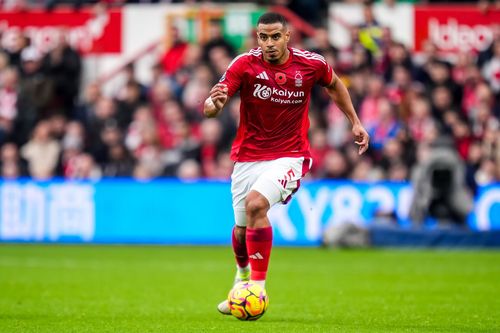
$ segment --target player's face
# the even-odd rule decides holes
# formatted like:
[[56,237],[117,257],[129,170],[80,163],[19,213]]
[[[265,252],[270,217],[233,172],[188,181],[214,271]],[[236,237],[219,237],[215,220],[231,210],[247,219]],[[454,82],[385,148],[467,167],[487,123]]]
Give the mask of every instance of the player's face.
[[258,45],[262,48],[264,60],[270,63],[277,64],[282,64],[287,60],[288,56],[287,44],[290,36],[290,31],[280,23],[274,23],[270,24],[259,24],[257,27],[257,35]]

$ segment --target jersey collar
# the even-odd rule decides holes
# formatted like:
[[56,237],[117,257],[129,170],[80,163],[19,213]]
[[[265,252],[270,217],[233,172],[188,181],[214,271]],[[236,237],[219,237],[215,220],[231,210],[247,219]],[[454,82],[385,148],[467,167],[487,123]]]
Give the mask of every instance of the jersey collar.
[[282,69],[287,67],[291,64],[293,56],[293,52],[291,48],[289,47],[286,48],[289,50],[289,57],[285,63],[278,65],[272,64],[268,62],[265,61],[263,57],[265,56],[262,53],[262,61],[267,68],[272,69]]

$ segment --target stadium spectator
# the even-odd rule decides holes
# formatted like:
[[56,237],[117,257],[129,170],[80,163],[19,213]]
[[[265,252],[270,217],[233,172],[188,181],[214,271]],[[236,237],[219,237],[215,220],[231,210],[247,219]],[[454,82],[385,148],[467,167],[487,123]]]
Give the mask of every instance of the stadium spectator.
[[115,102],[109,97],[101,96],[95,103],[95,107],[89,111],[93,112],[88,116],[87,121],[84,125],[87,133],[89,150],[96,156],[99,162],[102,160],[103,143],[102,141],[101,134],[105,128],[110,127],[119,126],[116,114],[117,112]]
[[66,124],[65,128],[65,132],[63,137],[61,141],[61,146],[62,150],[59,158],[58,167],[58,174],[66,178],[70,178],[74,171],[76,158],[82,153],[85,147],[85,130],[83,126],[80,122],[76,121],[71,121]]
[[[399,166],[405,166],[407,169],[407,164],[403,156],[403,150],[409,147],[403,147],[403,144],[396,138],[391,138],[386,141],[381,151],[378,164],[384,171],[386,175],[391,173],[393,167],[398,166],[398,168],[401,172],[401,168]],[[387,178],[391,178],[388,175]]]
[[18,107],[17,103],[18,97],[18,73],[16,69],[12,67],[8,67],[3,70],[0,78],[1,82],[0,83],[0,146],[8,139],[10,138],[14,129],[14,122],[18,115]]
[[388,176],[384,177],[390,181],[396,182],[400,182],[407,181],[409,178],[409,171],[405,164],[404,164],[400,162],[397,162],[390,165],[389,169],[386,174]]
[[337,65],[338,49],[331,44],[329,38],[327,29],[321,27],[317,27],[315,31],[314,36],[312,36],[313,40],[314,47],[311,48],[311,51],[323,55],[328,63],[335,68],[339,67]]
[[382,64],[380,65],[383,73],[385,81],[388,82],[394,79],[394,72],[397,68],[401,67],[407,70],[411,73],[415,72],[414,65],[409,52],[405,46],[405,45],[401,43],[391,42],[391,44],[387,46],[387,50],[385,56],[384,54],[384,59],[381,60]]
[[483,68],[484,64],[490,60],[493,56],[494,51],[493,50],[495,42],[500,40],[500,24],[496,23],[491,26],[492,28],[492,41],[490,45],[479,53],[477,56],[477,58],[476,62],[479,68]]
[[28,176],[27,164],[25,160],[20,156],[19,150],[16,144],[11,142],[7,142],[1,146],[0,155],[0,167],[1,173],[0,177],[4,179],[16,179],[20,177],[24,177]]
[[216,170],[214,175],[214,179],[222,180],[226,180],[226,181],[231,179],[231,175],[233,171],[234,167],[234,163],[230,157],[230,152],[228,151],[220,151],[217,157],[217,161]]
[[102,167],[103,172],[102,173],[103,177],[132,177],[135,162],[129,151],[127,149],[123,144],[116,144],[114,145],[108,146],[107,159],[103,164]]
[[468,154],[469,147],[473,139],[469,125],[460,117],[457,117],[456,122],[455,120],[451,126],[451,130],[457,151],[461,158],[465,160]]
[[236,56],[236,51],[232,44],[225,39],[223,33],[223,21],[219,20],[210,20],[207,31],[207,39],[205,43],[203,43],[203,54],[202,59],[207,63],[216,59],[213,55],[211,55],[213,49],[218,48],[223,50],[227,56],[231,59]]
[[143,100],[141,90],[141,86],[138,82],[134,81],[128,81],[125,85],[122,92],[122,96],[116,101],[116,117],[118,124],[121,128],[125,128],[131,123],[133,116],[136,111],[141,105],[145,103],[145,100]]
[[383,98],[378,100],[377,106],[378,110],[378,115],[377,119],[371,126],[367,126],[372,142],[372,147],[377,153],[381,150],[388,140],[395,138],[400,130],[401,126],[397,117],[395,107],[390,103],[388,99]]
[[199,154],[199,140],[192,135],[192,130],[189,124],[184,120],[179,120],[172,129],[172,133],[175,138],[175,145],[164,151],[162,158],[165,164],[163,176],[171,177],[175,176],[179,165],[185,160],[198,158]]
[[100,168],[96,163],[92,155],[85,153],[81,153],[75,157],[72,173],[66,176],[70,179],[85,180],[91,180],[95,181],[100,179],[102,176],[102,172]]
[[367,95],[363,100],[359,109],[360,117],[364,124],[369,128],[371,128],[376,125],[376,123],[379,117],[379,101],[385,97],[384,82],[380,76],[376,75],[372,75],[368,81],[367,90]]
[[452,66],[448,62],[436,60],[429,64],[428,69],[429,82],[427,82],[428,90],[430,92],[439,87],[446,87],[450,91],[450,95],[452,99],[451,103],[453,107],[460,105],[460,102],[462,98],[462,87],[455,82],[452,77]]
[[202,172],[201,167],[197,161],[192,159],[188,159],[184,161],[183,161],[179,167],[177,173],[177,177],[182,180],[186,181],[190,181],[197,180],[201,178],[202,178]]
[[486,61],[482,69],[482,73],[484,77],[489,83],[493,91],[497,96],[500,95],[500,39],[493,42],[492,48],[492,57]]
[[81,59],[79,53],[68,44],[67,37],[67,30],[61,29],[54,33],[55,35],[53,48],[43,57],[43,65],[45,73],[50,77],[53,82],[53,89],[54,99],[51,106],[52,112],[64,114],[68,116],[72,113],[74,107],[79,93],[81,74]]
[[432,125],[433,127],[435,121],[431,113],[431,107],[429,101],[422,96],[415,99],[411,106],[410,110],[410,114],[407,120],[407,125],[411,136],[415,141],[419,142],[423,140],[424,135],[428,130]]
[[323,159],[323,163],[319,164],[318,171],[313,175],[319,178],[330,179],[346,179],[349,175],[350,165],[347,160],[345,156],[339,151],[335,149],[329,149],[325,154]]
[[202,118],[202,113],[203,105],[202,100],[198,97],[201,96],[208,95],[213,82],[212,73],[209,67],[206,65],[201,64],[196,67],[191,78],[187,83],[183,91],[181,100],[185,110],[186,116],[189,122],[200,122]]
[[218,119],[206,119],[202,121],[200,129],[200,144],[198,148],[198,160],[202,169],[202,176],[210,178],[215,178],[217,174],[217,160],[218,156],[221,151],[221,147],[222,129],[221,124]]
[[466,163],[465,168],[466,175],[465,177],[466,183],[470,190],[473,195],[477,194],[477,190],[478,184],[476,180],[476,174],[478,171],[481,163],[482,155],[482,149],[480,141],[473,141],[470,146],[468,152],[467,158],[465,162]]
[[95,113],[95,108],[98,101],[102,96],[101,87],[97,82],[91,82],[84,88],[82,100],[78,102],[69,118],[74,119],[84,124],[90,124],[92,118]]
[[141,163],[139,163],[134,166],[134,168],[132,176],[133,178],[139,181],[148,181],[154,178],[154,175],[153,175],[148,167]]
[[382,170],[376,166],[371,157],[365,156],[358,160],[349,174],[349,178],[355,181],[363,181],[361,182],[369,181],[369,182],[382,180],[383,174]]
[[29,174],[35,179],[48,179],[55,176],[58,159],[61,151],[61,146],[59,142],[52,138],[50,131],[50,125],[47,120],[43,120],[38,123],[34,129],[32,137],[26,144],[21,147],[21,156],[27,161]]
[[169,44],[166,51],[161,58],[161,62],[163,66],[164,71],[167,75],[172,76],[182,67],[183,63],[183,58],[189,46],[189,45],[186,41],[182,39],[178,27],[172,26],[169,31],[170,31],[169,37]]
[[310,131],[310,146],[311,156],[315,162],[312,167],[310,171],[311,175],[318,176],[319,171],[318,168],[324,164],[325,157],[329,150],[328,144],[327,135],[326,131],[322,128],[315,128]]
[[[131,83],[136,84],[139,90],[139,99],[144,102],[147,98],[148,91],[148,87],[139,81],[136,77],[135,63],[131,62],[124,67],[123,72],[122,79],[124,83],[121,88],[122,89],[117,92],[116,96],[118,100],[124,100],[128,98],[129,91],[128,93],[127,89],[129,88],[128,84]],[[155,71],[162,68],[156,64],[151,68],[152,74],[152,82],[155,82],[155,79],[158,79],[158,75],[161,75],[162,71],[161,70]]]
[[[188,134],[193,137],[194,140],[197,140],[198,124],[196,123],[189,123],[182,105],[176,99],[170,99],[164,103],[160,114],[155,117],[159,139],[162,146],[166,149],[174,149],[187,138],[184,137]],[[185,124],[188,128],[184,128]]]
[[51,114],[51,106],[54,96],[54,80],[44,72],[42,65],[42,54],[35,47],[27,47],[21,51],[21,76],[17,101],[18,116],[16,119],[15,140],[19,145],[25,143],[34,127],[36,122],[47,117]]
[[133,157],[137,160],[139,164],[146,168],[150,177],[158,177],[163,173],[165,165],[162,159],[162,148],[159,139],[157,129],[151,108],[148,106],[141,106],[135,111],[133,119],[128,128],[125,138],[125,145],[132,153]]
[[21,69],[22,58],[21,57],[22,52],[24,49],[29,47],[31,42],[30,39],[19,30],[15,29],[17,30],[10,31],[7,36],[3,35],[6,41],[4,45],[6,54],[7,54],[10,65],[16,68]]
[[383,28],[379,22],[375,18],[373,10],[373,2],[369,0],[364,2],[363,7],[363,15],[364,19],[362,23],[358,26],[359,40],[360,44],[369,52],[370,56],[369,58],[370,64],[374,64],[376,60],[378,60],[382,57],[384,45],[382,45],[383,37]]

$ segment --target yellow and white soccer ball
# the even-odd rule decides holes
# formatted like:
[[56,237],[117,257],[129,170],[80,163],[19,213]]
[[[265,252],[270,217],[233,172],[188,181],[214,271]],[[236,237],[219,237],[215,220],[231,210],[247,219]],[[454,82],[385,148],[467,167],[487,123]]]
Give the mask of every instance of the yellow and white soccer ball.
[[267,309],[269,301],[266,291],[262,286],[251,282],[240,282],[231,290],[228,296],[229,305],[232,315],[240,320],[256,320],[263,316],[263,315]]

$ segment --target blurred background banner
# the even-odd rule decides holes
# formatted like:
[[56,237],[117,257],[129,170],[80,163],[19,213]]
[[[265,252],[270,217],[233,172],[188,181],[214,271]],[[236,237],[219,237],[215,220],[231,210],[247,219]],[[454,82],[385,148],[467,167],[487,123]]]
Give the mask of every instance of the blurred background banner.
[[424,50],[426,41],[429,41],[435,44],[439,50],[449,52],[456,52],[473,51],[480,52],[487,49],[494,39],[494,26],[500,22],[500,10],[495,10],[486,12],[482,12],[478,10],[477,6],[469,5],[471,6],[416,6],[414,14],[415,16],[415,24],[414,47],[417,52]]
[[[76,11],[69,9],[59,9],[54,11],[38,10],[24,12],[0,11],[0,25],[2,32],[2,48],[11,48],[20,32],[31,40],[32,45],[42,52],[46,52],[54,48],[61,38],[67,38],[69,44],[83,54],[120,54],[122,50],[122,37],[123,33],[122,18],[122,10],[118,8],[100,13],[89,10]],[[64,30],[65,34],[61,35],[60,29]]]
[[[108,180],[95,183],[54,181],[41,183],[28,181],[4,182],[0,185],[0,241],[53,242],[134,243],[198,244],[229,244],[227,232],[233,224],[233,215],[231,207],[230,185],[226,182],[211,181],[185,182],[174,180],[161,180],[143,183],[129,180]],[[275,228],[275,243],[279,245],[319,245],[324,229],[344,223],[350,223],[363,227],[400,224],[403,228],[408,226],[408,214],[412,193],[411,187],[405,183],[387,183],[365,184],[341,181],[320,181],[306,183],[289,205],[275,206],[269,214]],[[475,208],[469,219],[471,230],[500,230],[500,185],[480,188]]]

